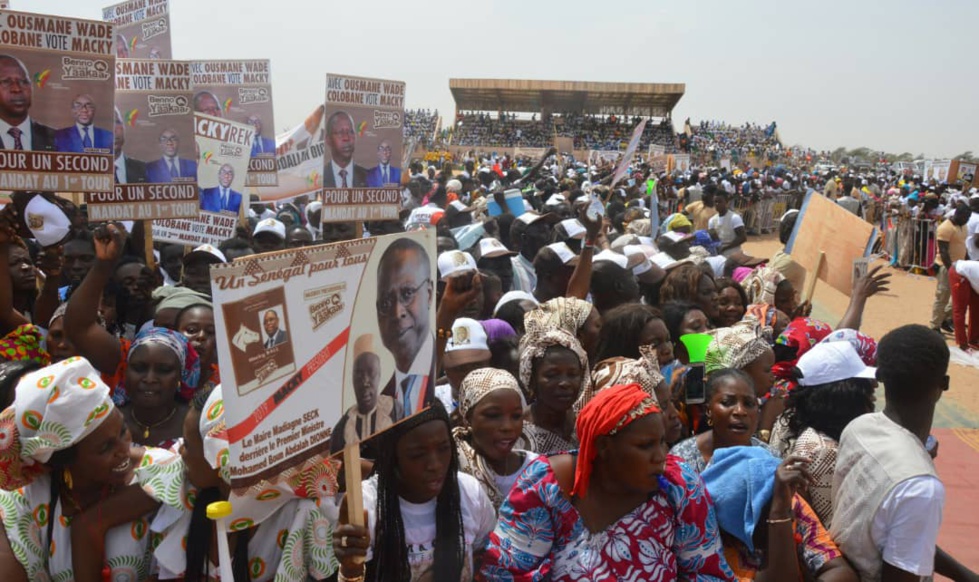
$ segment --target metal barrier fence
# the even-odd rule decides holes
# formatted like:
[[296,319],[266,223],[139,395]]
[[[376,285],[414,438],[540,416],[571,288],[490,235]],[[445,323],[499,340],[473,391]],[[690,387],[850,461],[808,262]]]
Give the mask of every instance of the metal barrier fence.
[[[742,217],[748,234],[767,234],[777,230],[781,216],[789,209],[800,209],[801,197],[796,193],[777,194],[773,197],[769,196],[753,202],[746,198],[740,197],[734,200],[732,207]],[[682,211],[682,203],[676,199],[669,199],[660,202],[660,206],[663,210],[665,216]]]

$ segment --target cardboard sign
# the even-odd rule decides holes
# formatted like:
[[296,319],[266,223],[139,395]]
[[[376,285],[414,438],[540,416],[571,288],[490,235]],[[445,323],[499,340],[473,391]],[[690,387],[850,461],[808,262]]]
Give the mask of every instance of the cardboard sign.
[[614,187],[624,176],[630,165],[634,154],[637,149],[648,119],[643,119],[634,130],[629,143],[623,156],[615,170],[611,184]]
[[[218,354],[226,371],[222,376],[231,459],[232,488],[244,487],[273,476],[312,457],[367,439],[425,408],[434,398],[436,245],[434,231],[428,230],[257,255],[211,268],[211,284],[214,299]],[[407,311],[412,327],[404,328],[405,319],[394,315]]]
[[250,156],[245,186],[262,187],[276,186],[277,182],[276,149],[273,136],[274,126],[272,92],[269,60],[215,60],[215,61],[191,61],[191,80],[193,91],[193,107],[196,112],[252,126],[256,134]]
[[116,40],[117,58],[172,59],[169,6],[169,0],[129,0],[103,9],[103,20],[115,24]]
[[[800,211],[794,230],[786,247],[786,252],[810,273],[816,272],[817,276],[848,296],[852,290],[852,279],[855,261],[869,256],[878,235],[878,229],[820,194],[812,192],[807,196]],[[820,265],[820,253],[826,257]]]
[[113,75],[115,56],[113,26],[103,22],[0,10],[0,78],[11,86],[4,89],[8,103],[0,113],[5,129],[0,135],[0,190],[27,190],[73,192],[113,192],[112,161]]
[[198,216],[197,163],[190,85],[189,66],[188,62],[141,59],[118,59],[116,63],[116,105],[114,115],[114,138],[116,147],[113,167],[115,183],[114,192],[107,194],[96,193],[87,195],[90,221],[178,218],[192,218]]
[[193,116],[196,146],[199,153],[197,164],[197,179],[200,194],[199,215],[195,218],[184,221],[156,222],[153,228],[154,240],[187,244],[188,237],[216,246],[226,239],[234,236],[235,221],[248,203],[248,197],[243,194],[254,134],[254,126],[198,113]]
[[323,174],[323,197],[322,222],[333,222],[397,220],[400,216],[402,169],[396,165],[402,160],[405,86],[404,82],[327,74],[324,137],[326,145]]

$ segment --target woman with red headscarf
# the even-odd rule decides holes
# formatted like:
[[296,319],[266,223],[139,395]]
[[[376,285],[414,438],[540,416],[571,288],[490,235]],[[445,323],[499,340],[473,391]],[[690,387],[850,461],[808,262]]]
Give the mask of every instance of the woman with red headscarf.
[[580,411],[575,425],[581,448],[570,453],[542,456],[530,464],[514,485],[501,509],[478,579],[510,581],[551,580],[557,582],[588,579],[639,579],[653,582],[682,579],[711,580],[733,580],[733,574],[724,559],[714,512],[699,475],[667,454],[663,418],[656,400],[636,384],[612,386],[596,394]]

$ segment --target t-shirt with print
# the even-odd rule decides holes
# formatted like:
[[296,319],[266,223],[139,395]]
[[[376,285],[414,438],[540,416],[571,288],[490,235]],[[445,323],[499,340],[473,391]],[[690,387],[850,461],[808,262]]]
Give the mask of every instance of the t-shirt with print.
[[[410,503],[402,498],[400,504],[412,582],[433,581],[434,551],[434,542],[436,535],[436,498],[422,504]],[[488,497],[474,477],[463,473],[457,473],[460,495],[462,518],[465,537],[465,561],[460,581],[473,579],[473,549],[486,547],[490,534],[496,526],[496,512]],[[377,476],[362,482],[364,507],[368,512],[368,527],[372,537],[372,547],[377,515]],[[368,551],[368,560],[372,559],[372,552]]]

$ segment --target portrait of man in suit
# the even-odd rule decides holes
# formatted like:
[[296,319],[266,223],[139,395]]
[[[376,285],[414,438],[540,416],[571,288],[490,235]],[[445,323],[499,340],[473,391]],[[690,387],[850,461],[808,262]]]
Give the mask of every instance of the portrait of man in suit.
[[55,151],[55,130],[32,119],[29,114],[32,103],[32,80],[29,72],[21,61],[13,56],[0,54],[0,144],[5,149],[11,149],[41,151]]
[[75,123],[71,126],[57,130],[55,137],[55,146],[58,151],[65,152],[85,153],[94,150],[102,150],[98,153],[107,153],[112,149],[113,137],[108,130],[94,126],[96,106],[92,97],[87,94],[78,94],[73,100],[71,106],[71,113]]
[[179,157],[180,136],[173,128],[167,128],[161,132],[159,140],[161,149],[162,157],[152,162],[147,165],[147,178],[149,183],[167,183],[177,181],[191,181],[196,180],[197,170],[197,165],[196,161]]
[[122,149],[125,143],[125,127],[119,111],[115,108],[114,113],[113,140],[115,182],[119,184],[136,183],[147,183],[147,170],[144,162],[127,157]]
[[215,117],[222,117],[222,113],[219,100],[211,91],[198,91],[193,97],[193,103],[194,111],[206,114]]
[[273,139],[262,136],[263,123],[260,117],[256,115],[252,115],[247,118],[247,123],[251,125],[255,128],[255,136],[251,153],[251,157],[255,157],[261,154],[275,154],[275,143]]
[[434,290],[428,253],[422,246],[411,239],[403,238],[392,243],[384,252],[378,264],[376,309],[378,326],[383,344],[393,355],[396,370],[381,393],[402,403],[405,417],[414,414],[431,402],[434,395],[434,339],[429,320]]
[[373,334],[363,334],[355,341],[352,381],[356,404],[349,407],[332,432],[330,445],[331,453],[341,451],[346,444],[362,441],[377,433],[390,427],[404,416],[401,404],[391,397],[379,393],[381,365],[379,357],[373,348]]
[[279,316],[275,309],[269,309],[263,313],[263,327],[264,333],[263,344],[266,350],[285,343],[288,341],[287,332],[280,328],[280,323]]
[[326,125],[326,142],[330,149],[331,155],[331,160],[324,177],[324,188],[367,187],[367,169],[357,165],[352,161],[355,150],[356,135],[354,121],[348,112],[342,111],[336,111],[328,119]]
[[218,173],[219,187],[201,189],[200,201],[201,209],[205,211],[218,212],[225,211],[237,214],[240,208],[242,197],[241,193],[233,190],[232,185],[235,175],[234,167],[226,163],[221,166]]
[[390,141],[384,139],[378,146],[377,151],[378,165],[370,170],[368,174],[367,183],[367,187],[381,187],[391,184],[400,184],[401,176],[401,168],[391,166],[392,148]]

